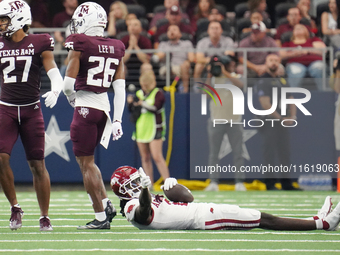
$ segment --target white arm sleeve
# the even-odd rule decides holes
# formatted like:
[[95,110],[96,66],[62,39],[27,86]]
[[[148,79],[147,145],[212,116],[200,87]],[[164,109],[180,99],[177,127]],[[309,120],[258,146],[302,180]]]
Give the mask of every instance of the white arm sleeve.
[[116,121],[117,121],[121,122],[126,99],[125,82],[125,80],[123,79],[116,79],[112,84],[113,88],[115,93],[113,101],[114,110],[113,117],[113,122]]
[[63,79],[60,73],[58,68],[51,68],[47,73],[48,76],[51,82],[51,91],[55,91],[60,92],[62,88],[63,84]]
[[64,94],[67,96],[71,95],[74,91],[74,86],[76,79],[74,78],[70,78],[72,77],[65,76],[64,80],[63,89]]

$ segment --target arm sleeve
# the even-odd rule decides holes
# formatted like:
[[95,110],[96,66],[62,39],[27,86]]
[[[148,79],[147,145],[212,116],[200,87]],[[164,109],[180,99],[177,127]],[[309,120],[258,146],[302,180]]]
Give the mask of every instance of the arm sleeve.
[[47,73],[48,76],[51,82],[51,90],[54,91],[60,92],[62,90],[63,84],[63,80],[58,68],[51,68]]
[[125,80],[123,79],[116,79],[112,84],[113,88],[115,93],[113,101],[114,109],[113,117],[113,121],[117,121],[121,122],[126,99],[125,82]]
[[64,80],[63,91],[66,96],[68,96],[72,94],[74,90],[74,86],[76,79],[74,78],[70,78],[72,77],[65,76]]

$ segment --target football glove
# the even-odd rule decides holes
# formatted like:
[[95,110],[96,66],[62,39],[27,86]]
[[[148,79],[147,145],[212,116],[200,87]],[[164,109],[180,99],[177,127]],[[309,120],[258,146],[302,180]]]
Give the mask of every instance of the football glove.
[[151,186],[151,182],[150,177],[146,175],[142,167],[140,167],[138,171],[140,176],[141,184],[141,185],[143,189]]
[[56,91],[50,91],[41,96],[44,98],[46,98],[45,101],[46,108],[47,107],[53,108],[56,105],[58,97],[60,92]]
[[143,189],[148,188],[146,187],[151,187],[151,181],[149,176],[145,176],[140,178],[141,181],[141,185]]
[[66,96],[69,103],[73,108],[75,108],[76,94],[76,92],[74,91],[68,96]]
[[122,137],[123,133],[122,127],[120,122],[118,121],[116,121],[112,123],[112,127],[113,141],[117,140]]
[[161,186],[161,189],[164,190],[168,190],[174,187],[177,183],[177,179],[175,178],[170,177],[168,178],[164,181],[164,185]]

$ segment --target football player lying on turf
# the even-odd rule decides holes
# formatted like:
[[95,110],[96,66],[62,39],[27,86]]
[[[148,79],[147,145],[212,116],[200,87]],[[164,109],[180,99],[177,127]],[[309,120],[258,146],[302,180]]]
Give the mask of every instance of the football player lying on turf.
[[164,183],[163,189],[167,198],[161,195],[154,195],[149,192],[148,187],[151,183],[150,179],[141,168],[138,170],[129,166],[123,166],[115,170],[111,178],[111,186],[115,194],[120,198],[122,210],[129,222],[139,229],[195,229],[210,230],[233,229],[244,229],[259,228],[275,230],[311,230],[322,229],[331,231],[338,229],[340,218],[340,202],[332,212],[332,205],[330,196],[326,197],[324,204],[317,214],[317,215],[308,219],[299,219],[278,217],[253,209],[243,209],[236,205],[208,203],[197,203],[193,202],[193,197],[188,189],[177,183],[176,178],[167,178]]

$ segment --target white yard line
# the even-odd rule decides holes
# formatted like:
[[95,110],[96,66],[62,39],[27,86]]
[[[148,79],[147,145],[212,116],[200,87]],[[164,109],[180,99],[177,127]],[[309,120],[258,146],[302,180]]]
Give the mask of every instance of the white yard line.
[[199,249],[201,248],[193,249],[171,249],[165,248],[143,249],[103,249],[95,248],[93,249],[26,249],[4,249],[0,250],[0,252],[4,252],[8,253],[13,252],[67,252],[96,252],[100,251],[105,252],[221,252],[225,253],[244,252],[268,252],[272,253],[277,252],[304,252],[308,253],[313,252],[324,252],[329,254],[332,253],[340,253],[340,250],[325,250],[303,249]]
[[[82,240],[84,239],[78,240],[74,239],[70,240],[45,240],[44,238],[43,242],[222,242],[220,241],[227,242],[256,242],[277,243],[289,242],[296,243],[304,243],[308,242],[317,243],[340,243],[340,240],[269,240],[247,239],[156,239],[158,240],[150,239],[90,239]],[[0,243],[4,243],[9,242],[9,243],[28,242],[42,242],[42,240],[28,239],[30,240],[0,240]]]

